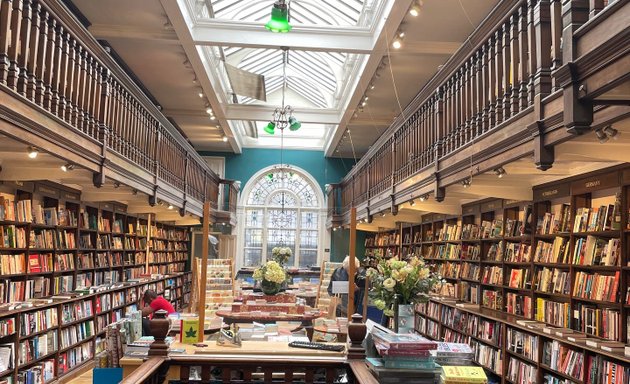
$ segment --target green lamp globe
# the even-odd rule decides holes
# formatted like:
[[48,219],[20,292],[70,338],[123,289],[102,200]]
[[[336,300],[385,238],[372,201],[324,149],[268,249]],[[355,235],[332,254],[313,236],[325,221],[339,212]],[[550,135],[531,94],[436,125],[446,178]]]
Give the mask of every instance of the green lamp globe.
[[272,135],[275,133],[275,128],[276,124],[274,122],[270,122],[265,126],[264,131],[269,134]]
[[297,131],[301,126],[301,122],[299,122],[294,116],[290,117],[288,121],[289,125],[289,129],[292,131]]
[[289,32],[292,28],[288,21],[288,9],[286,5],[277,3],[274,3],[271,14],[271,19],[265,26],[265,28],[273,32],[280,33],[285,33]]

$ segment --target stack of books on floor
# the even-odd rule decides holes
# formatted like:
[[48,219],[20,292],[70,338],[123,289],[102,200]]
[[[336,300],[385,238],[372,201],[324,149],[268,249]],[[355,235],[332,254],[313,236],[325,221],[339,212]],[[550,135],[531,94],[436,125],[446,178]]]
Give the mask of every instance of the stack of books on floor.
[[433,352],[437,347],[436,343],[415,334],[397,334],[379,326],[374,326],[372,333],[374,344],[380,356],[367,358],[368,365],[381,384],[405,382],[411,384],[439,384],[442,370],[440,366],[436,364]]

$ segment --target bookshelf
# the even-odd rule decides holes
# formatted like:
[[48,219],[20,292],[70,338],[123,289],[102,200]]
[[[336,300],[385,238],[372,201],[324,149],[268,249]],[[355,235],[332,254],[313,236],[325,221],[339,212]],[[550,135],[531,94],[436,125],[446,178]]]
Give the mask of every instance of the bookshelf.
[[[97,203],[82,201],[80,191],[49,182],[1,182],[0,187],[0,264],[0,350],[11,351],[8,361],[0,361],[0,381],[11,378],[13,382],[35,376],[41,376],[50,380],[65,376],[93,358],[96,338],[104,334],[105,327],[132,310],[142,306],[141,297],[145,289],[152,288],[171,301],[176,309],[180,310],[187,305],[190,295],[191,276],[187,269],[189,242],[189,230],[162,223],[154,223],[162,260],[149,260],[149,269],[155,276],[145,275],[146,251],[148,229],[146,216],[127,214],[126,206],[116,203]],[[14,302],[28,302],[18,306]]]
[[401,244],[401,230],[399,228],[394,230],[378,232],[367,235],[365,241],[365,263],[368,265],[375,265],[377,258],[382,257],[390,258],[391,257],[399,257],[402,251]]
[[[603,379],[609,370],[630,369],[630,358],[624,355],[623,347],[629,344],[630,302],[628,283],[630,276],[630,257],[628,251],[630,237],[630,167],[619,166],[608,169],[533,187],[533,202],[494,200],[485,200],[464,205],[457,221],[459,238],[443,238],[448,231],[449,220],[438,215],[424,215],[421,223],[413,227],[420,233],[435,233],[434,237],[418,235],[422,240],[416,247],[423,250],[427,263],[449,283],[441,290],[449,299],[434,299],[416,309],[416,331],[433,339],[468,342],[475,347],[477,360],[498,383],[524,383],[529,376],[535,382],[554,382],[593,383]],[[500,325],[502,339],[495,343],[489,343],[468,327],[474,317],[479,318],[473,328],[479,329],[483,321],[492,321]],[[558,336],[551,327],[566,328],[571,330]],[[448,251],[449,242],[460,245],[459,250]],[[534,322],[542,323],[546,328],[529,327]]]

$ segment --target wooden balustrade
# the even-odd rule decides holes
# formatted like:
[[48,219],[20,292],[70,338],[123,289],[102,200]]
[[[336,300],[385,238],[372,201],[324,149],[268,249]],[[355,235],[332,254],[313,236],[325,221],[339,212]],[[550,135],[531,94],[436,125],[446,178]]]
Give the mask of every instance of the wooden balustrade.
[[[356,206],[392,190],[396,185],[425,170],[437,167],[439,161],[454,154],[521,116],[532,111],[537,98],[541,100],[553,90],[551,70],[562,65],[561,38],[563,29],[561,0],[511,0],[502,3],[482,25],[483,36],[476,32],[419,94],[390,129],[385,137],[381,138],[341,183],[344,212],[352,205]],[[603,1],[591,0],[592,13],[602,10]]]
[[223,201],[220,201],[218,206],[219,210],[230,212],[236,214],[236,209],[238,202],[238,198],[239,188],[235,180],[220,180],[220,188],[223,195]]
[[162,182],[186,196],[201,201],[208,197],[206,193],[215,192],[216,188],[203,186],[209,182],[218,182],[216,176],[192,147],[148,99],[85,29],[60,2],[49,0],[0,0],[0,86],[24,98],[63,122],[70,130],[103,145],[103,158],[112,153],[156,176],[155,182]]

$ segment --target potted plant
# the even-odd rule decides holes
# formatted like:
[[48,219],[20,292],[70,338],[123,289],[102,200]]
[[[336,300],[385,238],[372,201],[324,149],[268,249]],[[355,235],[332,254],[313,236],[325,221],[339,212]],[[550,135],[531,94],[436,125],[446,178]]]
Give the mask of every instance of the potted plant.
[[253,277],[256,281],[260,281],[260,285],[262,292],[266,295],[274,295],[281,291],[283,283],[287,281],[287,276],[286,272],[278,262],[274,260],[270,260],[260,267],[254,270]]
[[395,324],[400,333],[413,332],[415,318],[413,309],[415,304],[429,301],[429,293],[440,280],[431,272],[422,259],[412,256],[406,260],[400,260],[396,258],[378,258],[376,268],[368,268],[367,275],[371,282],[370,297],[374,300],[374,304],[378,309],[382,310],[387,317],[395,317]]

